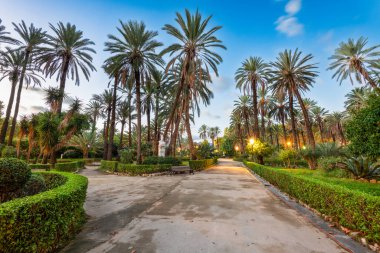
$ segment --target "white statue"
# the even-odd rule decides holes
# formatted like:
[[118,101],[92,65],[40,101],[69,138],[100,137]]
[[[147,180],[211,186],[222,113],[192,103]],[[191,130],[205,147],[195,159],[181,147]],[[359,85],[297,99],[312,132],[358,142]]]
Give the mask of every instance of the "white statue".
[[166,142],[164,141],[162,137],[161,138],[160,142],[159,140],[158,151],[158,156],[161,157],[165,157]]

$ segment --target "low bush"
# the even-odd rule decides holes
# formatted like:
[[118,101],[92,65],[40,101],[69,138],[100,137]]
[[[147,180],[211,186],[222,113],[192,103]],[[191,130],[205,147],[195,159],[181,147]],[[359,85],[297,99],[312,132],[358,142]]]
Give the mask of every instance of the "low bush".
[[24,186],[22,190],[23,194],[23,196],[28,196],[37,194],[46,190],[46,184],[45,180],[43,176],[39,174],[32,174],[31,176]]
[[31,175],[31,171],[28,166],[24,161],[14,158],[2,158],[0,161],[0,193],[12,192],[23,187],[30,177]]
[[4,158],[15,158],[17,156],[16,153],[16,148],[12,146],[4,146],[1,151],[1,157]]
[[74,172],[84,167],[84,162],[83,160],[81,161],[77,161],[62,163],[56,163],[55,166],[55,170],[65,172]]
[[138,175],[155,173],[169,171],[171,168],[171,164],[165,164],[145,165],[125,164],[119,163],[116,170],[117,172],[128,173],[128,174],[133,176]]
[[101,160],[100,170],[105,171],[115,172],[117,168],[118,164],[118,162],[117,161],[113,161]]
[[51,164],[29,164],[29,168],[32,169],[46,170],[47,171],[51,169]]
[[146,157],[143,162],[143,164],[170,164],[173,166],[180,166],[182,163],[181,159],[174,157],[163,157],[149,156],[151,157]]
[[211,159],[195,160],[191,160],[189,161],[189,165],[192,170],[199,171],[211,166],[217,163],[217,158],[213,158]]
[[[245,164],[257,174],[279,188],[283,191],[307,204],[322,213],[331,217],[341,225],[355,231],[360,231],[369,242],[380,242],[380,211],[380,197],[366,193],[366,188],[375,188],[379,185],[371,186],[374,184],[355,182],[352,180],[335,179],[331,180],[327,178],[324,179],[312,176],[313,172],[302,174],[297,172],[293,173],[295,170],[277,169],[249,162]],[[358,186],[358,190],[354,189]]]
[[[87,178],[82,176],[69,173],[57,172],[53,174],[66,178],[66,182],[62,185],[51,190],[40,193],[36,195],[20,198],[0,204],[0,248],[2,252],[56,252],[66,244],[79,230],[85,221],[85,213],[83,207],[86,195],[87,183]],[[44,176],[46,172],[39,172]],[[51,186],[47,185],[48,189]]]
[[120,162],[125,164],[129,164],[133,163],[134,151],[135,150],[129,149],[124,149],[119,151],[120,158]]
[[67,179],[67,177],[61,176],[63,175],[56,173],[52,173],[38,172],[33,174],[38,174],[44,177],[46,188],[46,190],[50,190],[60,186],[66,183]]

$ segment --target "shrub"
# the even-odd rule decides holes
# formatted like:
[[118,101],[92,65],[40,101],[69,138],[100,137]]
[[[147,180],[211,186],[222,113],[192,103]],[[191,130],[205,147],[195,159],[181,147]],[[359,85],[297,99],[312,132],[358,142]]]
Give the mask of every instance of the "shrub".
[[100,170],[105,171],[115,172],[117,169],[118,163],[117,161],[113,161],[101,160],[101,163]]
[[205,140],[198,146],[197,150],[197,154],[198,158],[205,159],[209,158],[211,157],[214,150],[214,149],[211,144],[208,143],[207,140]]
[[83,167],[84,163],[84,161],[79,161],[81,162],[75,161],[71,162],[61,163],[56,163],[55,166],[55,170],[59,171],[68,172],[74,172]]
[[37,194],[46,190],[47,187],[46,186],[45,180],[43,176],[39,174],[32,174],[31,176],[24,186],[22,192],[23,190],[23,196],[28,196]]
[[135,150],[129,149],[124,149],[119,151],[120,158],[120,162],[125,164],[129,164],[133,163],[134,151]]
[[171,168],[171,164],[165,164],[147,165],[143,165],[125,164],[119,163],[117,167],[117,172],[121,172],[126,173],[133,176],[136,175],[148,174],[162,172],[169,171]]
[[46,171],[50,170],[51,166],[51,164],[29,164],[29,168],[32,169],[46,170]]
[[199,171],[211,166],[217,163],[217,158],[211,158],[213,159],[196,160],[191,160],[189,161],[189,165],[192,170]]
[[26,182],[27,182],[31,175],[31,171],[28,166],[24,161],[14,158],[2,158],[0,161],[0,192],[10,192],[14,191],[23,187]]
[[152,156],[150,157],[146,157],[143,162],[143,164],[170,164],[173,166],[180,166],[182,163],[181,159],[174,157],[160,157]]
[[344,154],[344,149],[343,151],[342,146],[340,146],[334,142],[328,142],[326,143],[320,143],[316,145],[316,148],[318,151],[319,156],[326,157],[335,157],[340,156]]
[[38,172],[33,174],[38,174],[44,177],[45,184],[46,186],[46,190],[50,190],[60,186],[66,183],[67,179],[68,178],[62,175],[63,174],[53,173]]
[[[2,252],[56,252],[61,248],[78,232],[85,220],[85,213],[83,207],[86,195],[87,183],[87,178],[82,176],[69,173],[59,173],[55,172],[55,174],[66,178],[66,183],[54,189],[35,195],[17,199],[1,204],[0,205],[0,248]],[[46,171],[39,174],[45,175]]]
[[330,172],[337,169],[341,170],[342,169],[338,168],[337,163],[342,161],[342,158],[340,157],[322,157],[318,159],[318,164],[319,168],[323,170],[325,172]]
[[349,158],[337,163],[337,166],[342,168],[349,172],[350,173],[357,179],[371,179],[380,178],[380,162],[374,162],[369,158],[361,156],[357,158],[355,157]]
[[83,152],[78,149],[69,149],[71,150],[67,150],[63,153],[63,157],[66,158],[82,158],[83,156]]
[[16,148],[12,146],[7,146],[3,147],[3,148],[1,152],[1,157],[4,158],[16,158],[17,154],[16,156]]
[[326,181],[314,178],[309,175],[296,174],[282,169],[276,169],[249,162],[245,164],[256,173],[283,191],[307,204],[320,212],[331,217],[341,225],[355,231],[361,231],[369,241],[380,242],[380,211],[380,197],[374,196],[339,185],[335,185]]
[[295,151],[292,149],[283,149],[279,152],[278,156],[281,161],[288,167],[292,166],[291,165],[291,161],[294,161],[297,155]]

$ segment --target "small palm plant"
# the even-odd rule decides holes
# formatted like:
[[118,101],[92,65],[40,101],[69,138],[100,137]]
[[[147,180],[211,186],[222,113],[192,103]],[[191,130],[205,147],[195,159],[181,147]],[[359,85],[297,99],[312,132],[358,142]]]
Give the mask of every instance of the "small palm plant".
[[371,179],[380,178],[380,162],[374,162],[370,158],[362,156],[358,157],[352,157],[347,159],[342,162],[337,162],[337,166],[347,171],[353,175],[356,179],[367,179],[367,180]]

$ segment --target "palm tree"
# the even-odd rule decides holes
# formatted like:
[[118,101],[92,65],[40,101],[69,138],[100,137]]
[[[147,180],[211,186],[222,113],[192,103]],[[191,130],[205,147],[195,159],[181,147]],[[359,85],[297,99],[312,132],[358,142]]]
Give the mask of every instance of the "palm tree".
[[29,126],[28,118],[26,116],[22,116],[20,121],[19,123],[19,127],[18,138],[16,146],[16,152],[17,158],[20,158],[20,152],[21,142],[25,135],[26,136],[28,134],[28,130]]
[[[226,49],[222,42],[214,34],[221,29],[221,25],[208,29],[208,24],[212,16],[203,19],[201,15],[197,10],[195,14],[191,14],[189,10],[185,10],[185,20],[180,13],[176,13],[176,21],[180,28],[177,28],[172,25],[166,24],[163,29],[180,42],[171,45],[162,51],[161,55],[168,54],[172,57],[167,65],[166,70],[176,66],[180,62],[182,70],[180,74],[179,80],[172,104],[171,110],[168,118],[164,133],[164,138],[166,138],[170,127],[174,119],[180,99],[183,94],[182,91],[188,86],[192,86],[195,80],[197,75],[205,75],[210,76],[209,69],[213,70],[217,77],[218,75],[217,65],[222,62],[221,56],[212,50],[216,48]],[[188,137],[189,146],[192,159],[195,159],[195,151],[191,134],[190,123],[190,106],[185,104],[184,113],[185,111],[185,124]],[[205,73],[200,72],[205,70]]]
[[152,84],[152,81],[150,76],[148,76],[146,82],[144,87],[143,85],[142,100],[142,112],[146,115],[147,119],[147,142],[150,143],[151,139],[151,123],[150,121],[151,117],[151,113],[154,107],[154,103],[153,98],[155,90],[155,88]]
[[[296,140],[296,128],[294,119],[293,96],[296,96],[303,113],[309,144],[315,150],[315,142],[310,121],[309,114],[306,108],[303,100],[301,96],[301,92],[308,91],[312,86],[317,75],[315,64],[310,64],[309,62],[314,57],[310,54],[302,57],[302,52],[297,49],[293,53],[291,49],[280,53],[275,62],[271,62],[273,74],[271,89],[276,93],[281,92],[285,92],[288,94],[290,110],[290,115],[292,123],[292,129],[294,140]],[[296,148],[298,143],[293,143]]]
[[346,113],[344,112],[340,112],[334,111],[336,112],[333,112],[329,115],[328,115],[326,119],[333,128],[335,132],[337,132],[340,138],[340,141],[342,145],[346,145],[346,139],[344,135],[343,126],[343,122],[346,118]]
[[100,101],[92,100],[90,100],[85,110],[87,114],[91,117],[92,124],[91,131],[94,132],[96,131],[96,124],[101,112],[102,105],[101,105]]
[[[379,88],[374,80],[371,78],[370,73],[373,68],[379,69],[378,63],[380,59],[380,51],[376,50],[380,47],[380,45],[370,46],[372,47],[366,47],[368,42],[367,38],[361,37],[356,41],[350,38],[347,42],[340,42],[339,47],[335,50],[334,55],[329,58],[332,61],[328,69],[329,70],[335,70],[333,77],[342,83],[342,81],[348,78],[352,84],[355,78],[357,82],[361,84],[364,82],[368,82],[373,89],[378,90]],[[352,75],[354,75],[354,79],[353,79]]]
[[[40,28],[36,28],[32,23],[28,28],[24,21],[19,24],[13,23],[14,29],[18,34],[21,38],[18,50],[23,51],[24,55],[24,59],[20,77],[19,80],[19,84],[17,92],[16,103],[10,132],[8,141],[8,145],[11,145],[12,143],[17,121],[18,112],[21,99],[21,92],[23,87],[23,83],[25,79],[25,76],[27,69],[32,70],[38,69],[34,64],[34,58],[38,58],[41,53],[41,45],[46,42],[46,33]],[[38,81],[34,83],[40,85],[39,81]],[[39,80],[35,79],[32,81]]]
[[265,63],[263,59],[259,57],[250,57],[243,62],[241,67],[236,71],[235,76],[235,81],[237,82],[236,87],[242,90],[248,94],[252,93],[253,117],[253,121],[254,125],[253,129],[254,137],[256,138],[260,138],[259,122],[258,117],[258,94],[257,96],[258,85],[264,86],[268,79],[269,71],[269,65]]
[[287,133],[285,125],[285,121],[289,120],[288,119],[289,114],[290,110],[288,103],[286,100],[286,93],[282,91],[279,91],[281,92],[275,94],[274,98],[275,98],[273,105],[270,111],[269,112],[269,116],[273,118],[281,123],[283,137],[284,139],[284,144],[288,143],[287,142]]
[[217,125],[215,128],[214,126],[214,131],[215,135],[217,148],[219,149],[219,142],[218,137],[221,132],[219,127]]
[[154,89],[154,148],[153,148],[155,155],[158,155],[158,146],[160,138],[159,119],[160,104],[161,100],[162,92],[165,88],[166,80],[166,76],[164,76],[162,72],[156,69],[151,72],[153,89]]
[[37,129],[38,123],[38,115],[34,114],[32,114],[29,119],[28,130],[28,145],[27,158],[26,156],[27,162],[29,162],[32,151],[35,148],[36,144],[36,137],[38,137],[38,133]]
[[20,42],[13,38],[8,36],[10,33],[5,30],[6,28],[3,24],[2,26],[2,21],[0,18],[0,45],[1,47],[1,43],[16,44],[20,44],[18,43]]
[[80,134],[78,134],[72,137],[68,143],[68,145],[78,148],[82,151],[83,157],[84,159],[88,158],[89,151],[93,149],[96,143],[96,137],[94,132],[90,131],[91,132],[84,132]]
[[327,116],[328,112],[326,109],[319,106],[316,106],[311,109],[311,113],[314,119],[318,126],[319,131],[320,133],[321,141],[324,142],[324,128],[323,124],[326,116]]
[[241,119],[245,120],[244,121],[244,125],[243,129],[245,129],[245,132],[248,137],[250,134],[250,129],[249,125],[250,119],[250,114],[252,107],[252,105],[249,96],[245,96],[247,95],[243,96],[240,96],[239,99],[234,101],[234,105],[233,114],[239,114]]
[[259,95],[259,99],[258,104],[259,108],[259,112],[261,116],[261,135],[263,139],[264,141],[266,137],[265,120],[266,117],[269,112],[274,105],[274,101],[273,97],[268,94],[268,90],[266,86],[262,84],[261,88],[258,93]]
[[346,110],[350,112],[355,112],[365,107],[367,103],[368,96],[370,95],[370,91],[368,88],[364,87],[359,87],[361,88],[356,88],[352,90],[344,97],[346,97],[345,106]]
[[123,140],[125,124],[126,124],[130,113],[131,107],[129,107],[128,103],[129,102],[125,100],[120,103],[119,102],[117,113],[118,120],[121,124],[120,138],[119,149],[122,149],[123,147]]
[[4,107],[5,109],[5,106],[3,102],[4,101],[0,101],[0,119],[2,118]]
[[[62,94],[65,92],[65,86],[67,78],[74,80],[76,85],[79,85],[80,81],[79,74],[83,74],[86,79],[89,80],[90,72],[96,70],[92,63],[92,58],[91,53],[97,53],[90,47],[95,44],[90,40],[83,37],[83,32],[77,29],[75,25],[68,23],[65,26],[62,22],[59,22],[56,28],[53,24],[49,24],[54,34],[53,36],[47,35],[47,42],[48,47],[42,48],[43,52],[38,60],[41,65],[43,65],[43,70],[47,76],[51,77],[57,73],[57,79],[60,83],[59,87]],[[62,98],[59,102],[58,113],[61,113],[62,109]]]
[[209,131],[209,127],[208,129],[207,125],[203,124],[203,126],[202,124],[198,131],[199,135],[200,138],[204,140],[206,140],[208,136]]
[[60,89],[55,87],[49,87],[46,89],[44,89],[45,94],[44,101],[45,99],[45,104],[49,106],[52,113],[57,114],[59,109],[59,101],[64,100],[62,99],[67,98],[67,95],[62,93]]
[[25,52],[18,50],[14,50],[7,48],[5,52],[1,53],[0,64],[1,65],[0,72],[2,75],[0,81],[4,79],[4,78],[8,78],[11,83],[11,90],[10,95],[7,106],[6,113],[2,126],[0,134],[0,143],[4,143],[9,124],[9,120],[11,115],[17,85],[21,77],[25,81],[27,85],[30,85],[31,83],[40,84],[39,75],[34,72],[29,66],[24,69],[25,64]]
[[116,28],[122,37],[120,38],[113,35],[108,35],[109,40],[106,44],[106,51],[110,51],[114,58],[117,58],[123,66],[127,69],[129,74],[133,76],[135,84],[136,96],[137,126],[137,162],[139,165],[142,161],[141,150],[141,102],[141,82],[144,74],[151,72],[155,69],[155,65],[159,65],[163,64],[163,60],[154,51],[163,44],[153,39],[159,34],[156,32],[147,30],[145,25],[143,22],[131,21],[124,23],[120,21],[121,28]]

